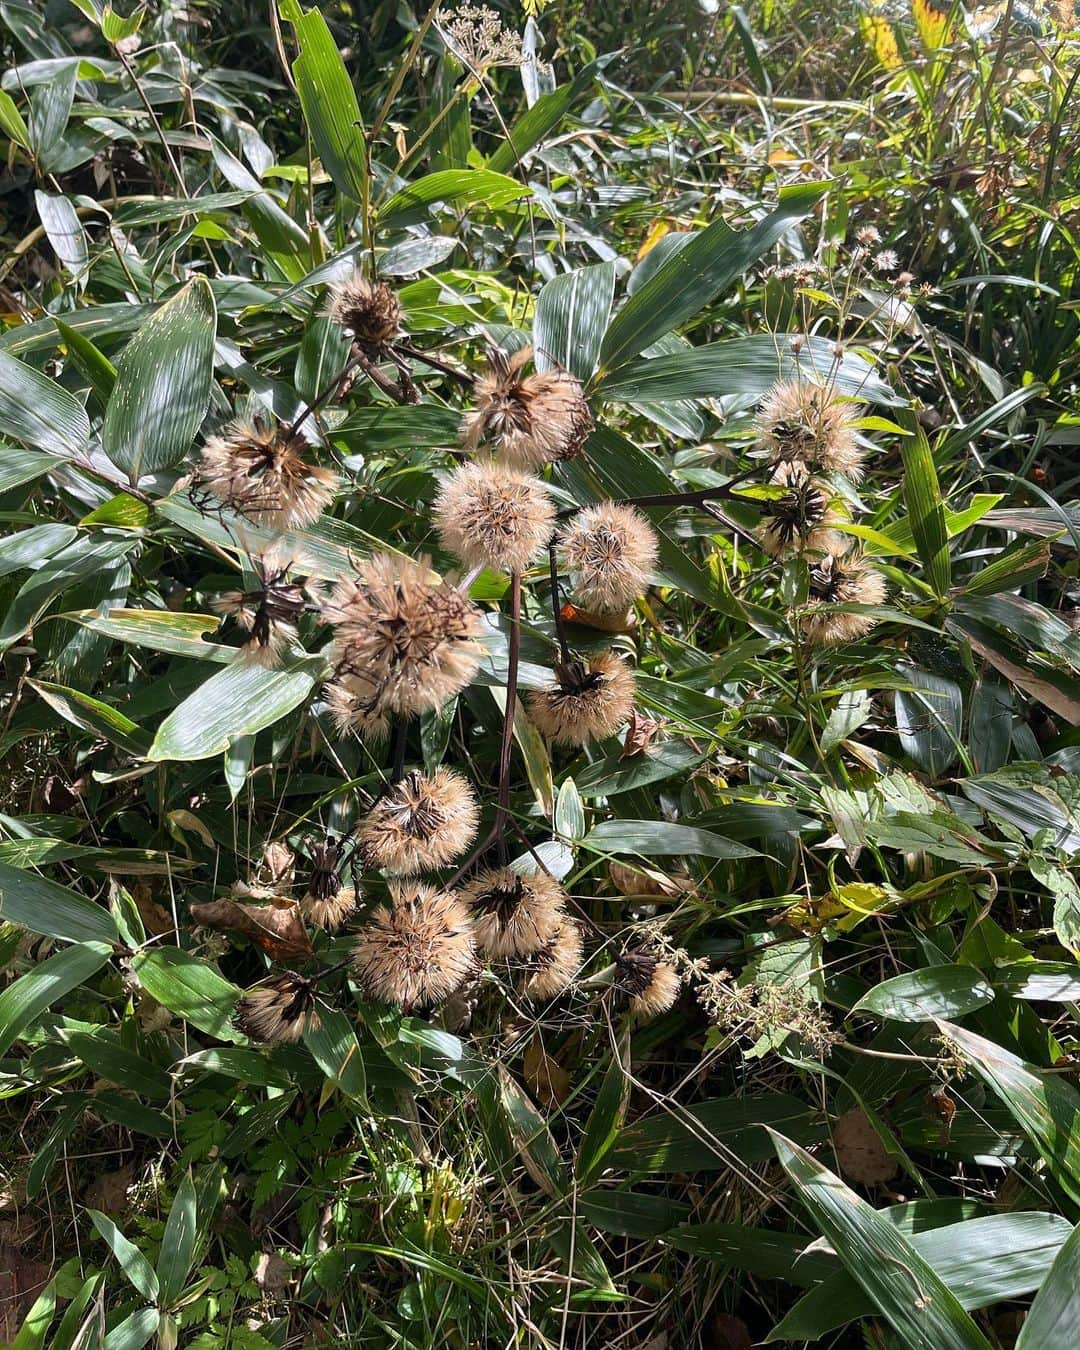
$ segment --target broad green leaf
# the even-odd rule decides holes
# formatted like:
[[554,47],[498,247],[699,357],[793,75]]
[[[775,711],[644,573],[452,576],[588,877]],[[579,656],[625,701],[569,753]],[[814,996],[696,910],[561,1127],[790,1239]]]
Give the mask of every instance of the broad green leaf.
[[[58,524],[44,524],[17,532],[0,541],[0,576],[39,564],[67,547],[77,536],[77,531],[73,526]],[[35,462],[40,462],[40,456],[34,455]],[[8,453],[20,454],[25,452],[5,452],[5,459]],[[0,491],[4,490],[0,482]]]
[[120,1044],[115,1033],[105,1029],[92,1033],[66,1029],[61,1033],[63,1041],[94,1074],[117,1087],[157,1102],[165,1101],[170,1097],[171,1083],[168,1073],[162,1068]]
[[0,1057],[4,1056],[11,1045],[32,1026],[39,1014],[60,998],[86,981],[108,961],[113,948],[102,942],[87,942],[71,946],[54,954],[9,985],[0,994]]
[[36,190],[34,196],[38,214],[54,252],[61,263],[73,277],[80,277],[87,267],[89,256],[87,239],[71,199],[63,195],[52,195]]
[[43,1350],[46,1342],[46,1335],[54,1317],[57,1298],[55,1276],[40,1292],[31,1306],[16,1336],[10,1343],[9,1350]]
[[9,94],[4,91],[0,91],[0,131],[21,148],[27,150],[31,149],[29,132],[26,123],[14,101]]
[[707,830],[669,822],[644,820],[612,820],[601,822],[592,829],[582,842],[587,847],[598,853],[623,854],[697,856],[718,859],[736,859],[760,856],[757,850]]
[[904,425],[915,434],[901,442],[900,448],[904,463],[903,492],[909,515],[913,537],[929,583],[939,598],[944,598],[948,591],[951,579],[951,568],[944,506],[932,453],[922,426],[914,416],[907,416]]
[[[90,435],[90,423],[82,404],[71,394],[50,378],[6,352],[0,351],[0,430],[30,447],[68,458],[82,455],[86,450]],[[51,318],[48,325],[55,332]]]
[[253,663],[236,661],[211,677],[177,707],[160,726],[146,758],[152,761],[205,759],[223,753],[234,739],[254,733],[278,721],[308,698],[316,682],[311,663],[289,670],[270,670]]
[[942,1021],[938,1024],[982,1080],[998,1097],[1042,1156],[1050,1173],[1074,1203],[1080,1206],[1080,1091],[1060,1075],[1040,1074],[1036,1068],[992,1041],[951,1023]]
[[557,126],[577,97],[594,83],[598,72],[608,63],[610,57],[602,57],[581,68],[572,80],[550,93],[544,94],[520,116],[510,129],[509,136],[497,147],[488,160],[488,169],[501,174],[510,173],[517,168],[521,159],[551,131]]
[[533,343],[537,368],[543,371],[553,366],[561,366],[583,381],[587,381],[595,369],[614,297],[615,267],[614,262],[602,262],[558,275],[544,285],[537,298],[533,324]]
[[158,947],[137,954],[132,961],[132,967],[141,985],[151,997],[175,1014],[204,1032],[226,1041],[243,1043],[247,1040],[232,1024],[232,1016],[242,991],[221,976],[215,968],[187,952],[174,947]]
[[395,229],[419,222],[426,218],[430,207],[439,202],[457,205],[473,205],[483,203],[488,209],[496,210],[531,196],[532,189],[505,175],[487,170],[462,169],[440,171],[427,175],[397,192],[379,208],[378,218],[382,229]]
[[577,1214],[593,1227],[604,1233],[630,1237],[645,1238],[659,1237],[687,1220],[691,1212],[691,1205],[658,1194],[597,1187],[577,1197]]
[[114,1328],[106,1334],[102,1345],[104,1350],[141,1350],[158,1330],[162,1316],[156,1307],[144,1307],[133,1312]]
[[102,444],[106,454],[135,484],[141,476],[175,466],[187,453],[208,409],[212,387],[216,310],[212,288],[204,277],[196,277],[150,316],[122,352],[117,363],[116,382],[108,403],[102,429]]
[[497,1067],[498,1098],[510,1136],[530,1176],[548,1195],[554,1197],[565,1193],[567,1185],[566,1170],[545,1118],[505,1069],[501,1065]]
[[628,1024],[621,1032],[602,1082],[578,1149],[576,1174],[579,1184],[585,1184],[596,1175],[613,1147],[625,1116],[631,1088],[630,1059],[630,1030]]
[[184,1175],[175,1194],[166,1223],[157,1265],[157,1277],[160,1287],[161,1304],[167,1309],[180,1293],[191,1267],[198,1235],[196,1186],[189,1172]]
[[602,372],[618,370],[663,335],[684,324],[773,247],[790,227],[814,210],[827,191],[827,184],[811,183],[782,188],[777,208],[752,227],[736,233],[719,217],[670,258],[635,293],[616,314],[605,335],[601,350]]
[[879,1314],[889,1323],[907,1350],[991,1350],[988,1342],[948,1287],[903,1234],[806,1151],[777,1132],[770,1130],[778,1157],[808,1213]]
[[148,733],[120,712],[100,701],[78,691],[44,681],[27,681],[46,703],[70,724],[98,736],[103,736],[129,753],[140,757],[146,754],[151,741]]
[[367,150],[359,105],[354,87],[323,15],[316,7],[304,11],[298,0],[280,0],[281,17],[293,24],[300,51],[292,67],[305,120],[324,167],[333,179],[337,189],[358,204],[366,198]]
[[50,457],[39,451],[23,449],[0,443],[0,492],[6,492],[13,488],[35,480],[50,472],[55,466]]
[[964,584],[961,591],[965,610],[980,616],[980,608],[971,604],[969,597],[992,596],[1002,591],[1014,590],[1045,575],[1051,559],[1051,543],[1045,539],[1016,543],[983,564]]
[[109,1216],[91,1208],[87,1210],[94,1226],[105,1240],[129,1282],[150,1302],[156,1302],[159,1292],[159,1284],[157,1276],[150,1264],[136,1245],[128,1240]]
[[684,741],[671,739],[631,757],[613,756],[588,764],[574,779],[581,794],[586,797],[613,796],[679,775],[687,775],[703,761],[703,754]]
[[106,908],[48,879],[0,862],[0,918],[36,933],[76,943],[116,943],[119,937],[114,919]]
[[84,333],[56,317],[54,321],[72,362],[89,382],[98,406],[102,409],[106,406],[116,381],[116,367]]
[[300,282],[311,270],[314,264],[310,239],[304,230],[277,202],[254,175],[219,141],[213,140],[212,149],[215,166],[233,188],[248,195],[241,208],[269,261],[290,282]]
[[963,965],[942,965],[905,973],[883,981],[861,998],[852,1009],[852,1013],[866,1011],[888,1019],[905,1022],[931,1021],[941,1017],[961,1016],[987,1004],[994,999],[994,989],[975,968]]
[[1078,1225],[1062,1246],[1026,1317],[1015,1345],[1015,1350],[1074,1350],[1080,1343],[1080,1225]]
[[260,1050],[243,1047],[214,1047],[188,1055],[176,1064],[176,1072],[203,1072],[223,1075],[260,1087],[273,1087],[286,1089],[292,1086],[292,1078],[286,1070],[272,1061],[267,1054]]
[[78,537],[51,560],[42,564],[28,577],[12,600],[0,624],[0,650],[4,650],[20,639],[42,616],[56,597],[77,583],[97,576],[132,550],[136,542],[133,538],[93,537],[84,534]]
[[110,609],[104,616],[93,610],[71,611],[57,616],[81,624],[90,630],[121,641],[180,656],[230,665],[236,659],[236,649],[223,644],[206,641],[205,635],[218,631],[221,621],[217,616],[161,610]]
[[895,715],[900,742],[905,752],[918,766],[934,778],[940,777],[959,757],[962,745],[963,701],[961,690],[955,680],[905,663],[898,665],[898,672],[908,680],[910,687],[897,689],[895,695]]
[[1080,726],[1080,679],[1043,662],[1036,663],[1027,651],[993,627],[955,609],[946,622],[946,627],[954,634],[966,639],[977,654],[982,657],[1005,679],[1057,713],[1071,726]]
[[363,1100],[366,1089],[364,1062],[353,1024],[344,1013],[336,1009],[321,1008],[319,1027],[305,1033],[304,1042],[312,1056],[331,1082],[348,1096]]

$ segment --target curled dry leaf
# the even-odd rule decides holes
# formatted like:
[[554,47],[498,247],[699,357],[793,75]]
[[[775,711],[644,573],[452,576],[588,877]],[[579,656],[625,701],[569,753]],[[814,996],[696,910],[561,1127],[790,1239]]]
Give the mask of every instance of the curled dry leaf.
[[238,933],[248,938],[274,960],[291,960],[312,956],[312,944],[295,901],[278,897],[263,905],[247,905],[228,899],[190,905],[190,913],[193,920],[205,927]]
[[859,1184],[867,1186],[879,1185],[891,1179],[898,1172],[898,1163],[887,1151],[878,1133],[865,1113],[858,1107],[839,1116],[833,1131],[833,1140],[839,1169],[844,1176]]
[[570,1078],[566,1071],[544,1046],[541,1036],[537,1034],[530,1042],[524,1057],[522,1071],[525,1082],[531,1094],[541,1108],[553,1109],[565,1101],[570,1089]]
[[688,877],[675,877],[643,864],[631,865],[612,860],[609,864],[609,874],[612,884],[621,895],[639,897],[643,896],[673,899],[694,890],[693,882]]
[[634,758],[645,754],[649,747],[656,741],[662,730],[663,722],[648,716],[635,707],[631,714],[625,735],[623,745],[622,759]]

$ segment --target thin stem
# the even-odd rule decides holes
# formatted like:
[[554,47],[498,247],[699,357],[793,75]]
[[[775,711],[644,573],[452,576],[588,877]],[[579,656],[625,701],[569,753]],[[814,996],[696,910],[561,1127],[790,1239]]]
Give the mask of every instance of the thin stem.
[[563,665],[569,665],[572,659],[566,635],[560,595],[556,546],[554,539],[549,542],[549,560],[552,614],[560,652],[560,660]]
[[394,343],[397,352],[411,359],[419,361],[471,388],[473,381],[471,376],[466,373],[455,369],[428,354],[402,342]]
[[510,788],[510,771],[514,724],[517,698],[517,686],[520,650],[521,572],[516,570],[511,573],[510,628],[508,640],[507,682],[502,735],[499,758],[498,793],[494,829],[501,850],[504,846],[505,822],[509,814]]
[[364,353],[357,351],[355,359],[357,364],[380,390],[400,405],[407,405],[419,401],[415,388],[404,388],[398,383],[388,378]]
[[[646,507],[702,505],[710,501],[731,499],[736,495],[734,489],[740,484],[760,472],[760,465],[755,465],[730,479],[726,483],[692,491],[661,494],[651,494],[634,497],[616,499],[615,504]],[[575,507],[559,515],[571,514],[579,508]]]
[[374,122],[366,135],[370,144],[377,137],[385,120],[393,106],[398,93],[408,73],[423,48],[423,43],[429,29],[440,7],[442,0],[434,0],[414,38],[413,42],[396,72]]
[[295,434],[311,414],[317,410],[324,402],[332,396],[352,371],[360,362],[359,354],[354,354],[340,372],[322,389],[318,391],[315,397],[301,412],[291,425],[291,431]]
[[188,198],[188,192],[180,164],[174,156],[160,121],[141,84],[128,57],[118,46],[114,45],[113,49],[135,87],[139,97],[161,144],[166,159],[175,177],[183,198]]

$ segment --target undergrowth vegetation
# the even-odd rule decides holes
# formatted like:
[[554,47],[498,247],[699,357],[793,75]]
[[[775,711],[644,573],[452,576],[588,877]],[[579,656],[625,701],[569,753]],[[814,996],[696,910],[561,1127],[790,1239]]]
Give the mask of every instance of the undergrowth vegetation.
[[0,0],[0,234],[0,782],[0,1341],[32,1347],[714,1347],[775,1343],[966,1350],[1073,1350],[1080,1341],[1080,968],[1080,602],[1077,35],[1070,7],[661,3],[484,5],[153,0],[124,14],[99,0]]

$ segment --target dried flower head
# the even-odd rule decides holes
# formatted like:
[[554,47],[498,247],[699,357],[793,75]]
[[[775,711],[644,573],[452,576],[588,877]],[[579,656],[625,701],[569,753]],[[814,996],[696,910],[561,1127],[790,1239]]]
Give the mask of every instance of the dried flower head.
[[881,236],[878,230],[874,227],[869,225],[860,227],[855,234],[856,243],[861,247],[868,248],[881,242]]
[[300,903],[301,912],[305,920],[320,928],[331,931],[340,927],[356,908],[357,898],[355,888],[344,884],[342,872],[346,859],[347,840],[330,834],[320,839],[305,841],[305,848],[311,863],[306,892]]
[[682,980],[674,966],[660,959],[655,954],[642,950],[627,950],[617,957],[615,963],[616,972],[615,985],[628,997],[631,1014],[643,1020],[660,1016],[673,1006],[681,989]]
[[519,34],[505,27],[497,12],[488,7],[468,4],[451,11],[440,25],[440,31],[454,55],[475,74],[480,75],[494,66],[519,65],[522,59],[522,43]]
[[555,879],[541,869],[527,876],[507,867],[483,871],[460,890],[459,897],[473,913],[476,941],[481,952],[490,957],[519,958],[534,955],[552,939],[564,920],[565,892]]
[[711,1020],[727,1034],[757,1042],[766,1037],[773,1045],[780,1045],[788,1034],[798,1036],[815,1054],[824,1057],[841,1038],[830,1024],[824,1010],[803,988],[791,982],[758,981],[736,984],[725,970],[700,977],[696,991],[698,1001]]
[[844,554],[828,555],[810,569],[809,599],[818,603],[801,617],[801,631],[809,642],[827,645],[855,640],[869,632],[877,622],[873,615],[839,612],[827,607],[837,605],[860,605],[875,606],[883,604],[887,590],[885,578],[859,551]]
[[880,1135],[870,1119],[861,1108],[855,1107],[838,1116],[833,1129],[833,1144],[839,1169],[846,1178],[864,1186],[881,1185],[891,1180],[900,1168],[896,1158],[888,1152]]
[[326,698],[339,725],[374,734],[385,730],[388,713],[417,713],[441,707],[473,679],[482,653],[475,639],[480,630],[480,612],[460,590],[432,576],[426,558],[417,562],[398,555],[377,554],[360,564],[355,574],[340,581],[322,606],[322,617],[336,629],[329,653],[334,673]]
[[292,562],[270,555],[251,560],[259,584],[252,590],[227,592],[211,601],[211,607],[215,612],[233,617],[249,636],[239,649],[240,657],[268,667],[277,666],[288,646],[298,639],[296,624],[307,607],[307,598],[303,581],[289,581],[288,576]]
[[325,313],[351,335],[356,345],[368,356],[375,357],[382,355],[398,335],[401,324],[401,308],[397,295],[387,283],[369,281],[357,270],[351,276],[331,287]]
[[357,908],[357,893],[353,887],[342,885],[337,891],[323,897],[318,897],[310,891],[301,898],[300,911],[306,921],[316,927],[329,932],[337,931],[351,916]]
[[287,972],[247,991],[238,1005],[234,1020],[239,1030],[253,1039],[265,1042],[297,1042],[306,1031],[319,1027],[319,1019],[316,1009],[316,983],[293,972]]
[[474,453],[481,444],[490,444],[507,463],[531,471],[551,461],[570,459],[580,452],[594,424],[579,381],[563,369],[553,369],[525,376],[522,372],[533,352],[527,346],[510,356],[494,348],[488,352],[489,370],[475,381],[475,408],[462,419],[462,439],[466,449]]
[[560,534],[560,556],[563,566],[572,574],[575,597],[583,607],[604,612],[623,609],[647,588],[658,554],[658,540],[648,521],[634,508],[610,502],[606,502],[579,511]]
[[388,790],[360,826],[357,843],[358,852],[367,865],[398,874],[410,874],[444,866],[460,855],[475,838],[479,812],[471,786],[461,774],[441,766],[430,777],[415,770]]
[[776,384],[761,404],[755,423],[757,442],[769,452],[772,462],[778,464],[796,461],[813,468],[820,468],[856,478],[860,475],[863,453],[852,424],[859,418],[859,404],[840,400],[833,388],[799,379]]
[[872,259],[872,266],[877,271],[885,273],[898,272],[900,265],[899,255],[893,250],[885,249],[877,252]]
[[307,462],[307,443],[284,424],[265,425],[235,420],[205,442],[195,484],[240,516],[255,523],[282,530],[300,528],[313,523],[333,501],[338,479],[334,471]]
[[633,708],[635,682],[632,670],[613,650],[593,657],[586,662],[576,661],[555,666],[556,681],[550,688],[531,691],[528,696],[529,716],[542,734],[556,744],[581,745],[610,736],[627,721]]
[[567,918],[543,947],[532,958],[529,969],[522,983],[522,991],[532,1002],[544,1002],[558,997],[570,988],[580,973],[583,963],[583,942],[580,926]]
[[457,556],[468,567],[487,567],[500,571],[520,571],[528,567],[547,546],[554,527],[555,509],[545,484],[514,469],[491,462],[464,463],[442,484],[435,502],[433,517],[443,548]]
[[465,906],[453,895],[422,884],[391,886],[392,907],[379,907],[359,933],[353,953],[358,981],[368,997],[409,1011],[420,1006],[441,1002],[455,991],[473,971],[477,959],[471,919]]
[[784,495],[766,504],[758,531],[758,537],[765,552],[776,559],[793,554],[818,554],[843,548],[842,537],[830,527],[844,518],[834,507],[834,495],[827,483],[813,478],[801,464],[793,463],[779,465],[772,482],[787,487]]

